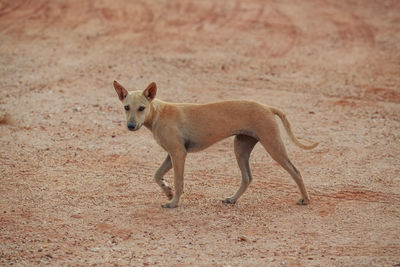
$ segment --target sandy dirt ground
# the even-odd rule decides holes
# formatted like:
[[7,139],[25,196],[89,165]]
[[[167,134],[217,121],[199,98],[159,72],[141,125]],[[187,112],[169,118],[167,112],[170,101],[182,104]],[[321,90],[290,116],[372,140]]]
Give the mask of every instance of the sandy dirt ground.
[[[146,265],[275,266],[329,266],[370,265],[400,266],[400,0],[367,0],[199,1],[157,0],[151,1],[93,0],[89,1],[2,0],[0,7],[0,265],[101,265],[142,266]],[[260,145],[256,146],[250,160],[254,181],[236,205],[225,205],[220,201],[235,192],[240,184],[240,173],[235,161],[232,137],[204,151],[189,155],[186,162],[185,191],[179,208],[161,209],[166,198],[153,180],[153,174],[167,154],[156,143],[147,129],[130,133],[126,128],[124,111],[112,86],[114,78],[132,90],[144,89],[152,80],[158,83],[158,97],[166,101],[198,103],[232,99],[249,99],[279,107],[286,112],[295,133],[303,143],[322,142],[315,150],[305,151],[294,146],[281,131],[291,159],[302,174],[313,202],[308,206],[297,206],[298,190],[288,173],[273,161]],[[166,180],[172,183],[172,173],[167,173]]]

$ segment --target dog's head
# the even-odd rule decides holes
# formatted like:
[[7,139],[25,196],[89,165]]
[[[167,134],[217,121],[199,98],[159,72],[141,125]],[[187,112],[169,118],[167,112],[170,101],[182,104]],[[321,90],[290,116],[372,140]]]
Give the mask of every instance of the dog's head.
[[150,108],[151,102],[156,96],[157,88],[156,84],[153,82],[147,86],[147,88],[143,91],[128,91],[120,84],[115,80],[113,84],[116,91],[121,102],[123,103],[126,114],[127,120],[127,126],[129,130],[134,131],[138,130],[144,123],[146,119],[150,112]]

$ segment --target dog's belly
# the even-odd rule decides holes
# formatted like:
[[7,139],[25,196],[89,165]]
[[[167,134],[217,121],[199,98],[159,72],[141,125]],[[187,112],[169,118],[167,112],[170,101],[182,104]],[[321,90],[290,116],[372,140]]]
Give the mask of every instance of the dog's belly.
[[184,145],[187,152],[194,152],[201,151],[211,145],[207,145],[197,143],[190,140],[185,140],[185,141]]
[[200,138],[192,136],[186,136],[184,140],[184,146],[187,152],[197,152],[203,150],[216,143],[222,140],[231,136],[242,135],[244,135],[252,137],[258,140],[257,134],[252,130],[246,129],[242,129],[230,132],[225,135],[213,136],[213,133],[207,134],[207,138]]

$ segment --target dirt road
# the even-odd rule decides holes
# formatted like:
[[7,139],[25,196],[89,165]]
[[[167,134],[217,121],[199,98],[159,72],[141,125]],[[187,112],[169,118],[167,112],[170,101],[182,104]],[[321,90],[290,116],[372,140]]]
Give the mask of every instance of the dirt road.
[[[165,0],[143,1],[82,1],[8,0],[0,3],[0,265],[131,265],[294,266],[328,266],[371,265],[400,266],[400,1],[347,0],[219,1]],[[302,173],[312,200],[311,205],[303,207],[295,205],[300,193],[289,175],[271,159],[258,144],[250,158],[254,179],[248,190],[236,205],[225,205],[220,201],[235,192],[240,184],[240,173],[233,154],[233,139],[227,139],[205,151],[189,155],[186,162],[185,193],[179,208],[170,210],[160,208],[166,199],[151,177],[166,155],[154,141],[149,131],[130,132],[126,129],[124,111],[112,86],[114,78],[132,90],[142,89],[153,80],[158,84],[158,97],[166,101],[195,103],[233,99],[249,99],[279,107],[286,112],[295,133],[304,143],[318,141],[321,145],[312,151],[303,151],[294,146],[282,131],[291,160]],[[170,172],[165,179],[171,183],[172,176]]]

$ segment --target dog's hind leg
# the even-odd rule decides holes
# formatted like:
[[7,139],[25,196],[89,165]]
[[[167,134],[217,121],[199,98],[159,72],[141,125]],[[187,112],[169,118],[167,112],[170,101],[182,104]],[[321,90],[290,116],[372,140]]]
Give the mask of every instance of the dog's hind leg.
[[306,205],[309,203],[310,199],[304,184],[301,174],[291,162],[288,157],[286,149],[280,136],[278,128],[270,128],[269,131],[268,137],[264,138],[260,138],[260,141],[264,147],[275,161],[279,163],[292,177],[298,186],[302,196],[303,197],[298,200],[297,204],[302,205]]
[[168,199],[172,199],[173,195],[171,188],[166,184],[163,178],[163,177],[172,167],[172,162],[169,154],[164,161],[157,171],[156,172],[154,176],[156,182],[162,189],[165,193],[167,195]]
[[249,164],[249,160],[250,154],[258,140],[252,137],[245,135],[237,135],[234,140],[234,149],[236,157],[242,176],[242,180],[241,185],[237,192],[232,196],[223,200],[223,204],[224,203],[234,204],[246,190],[252,179],[252,177]]

